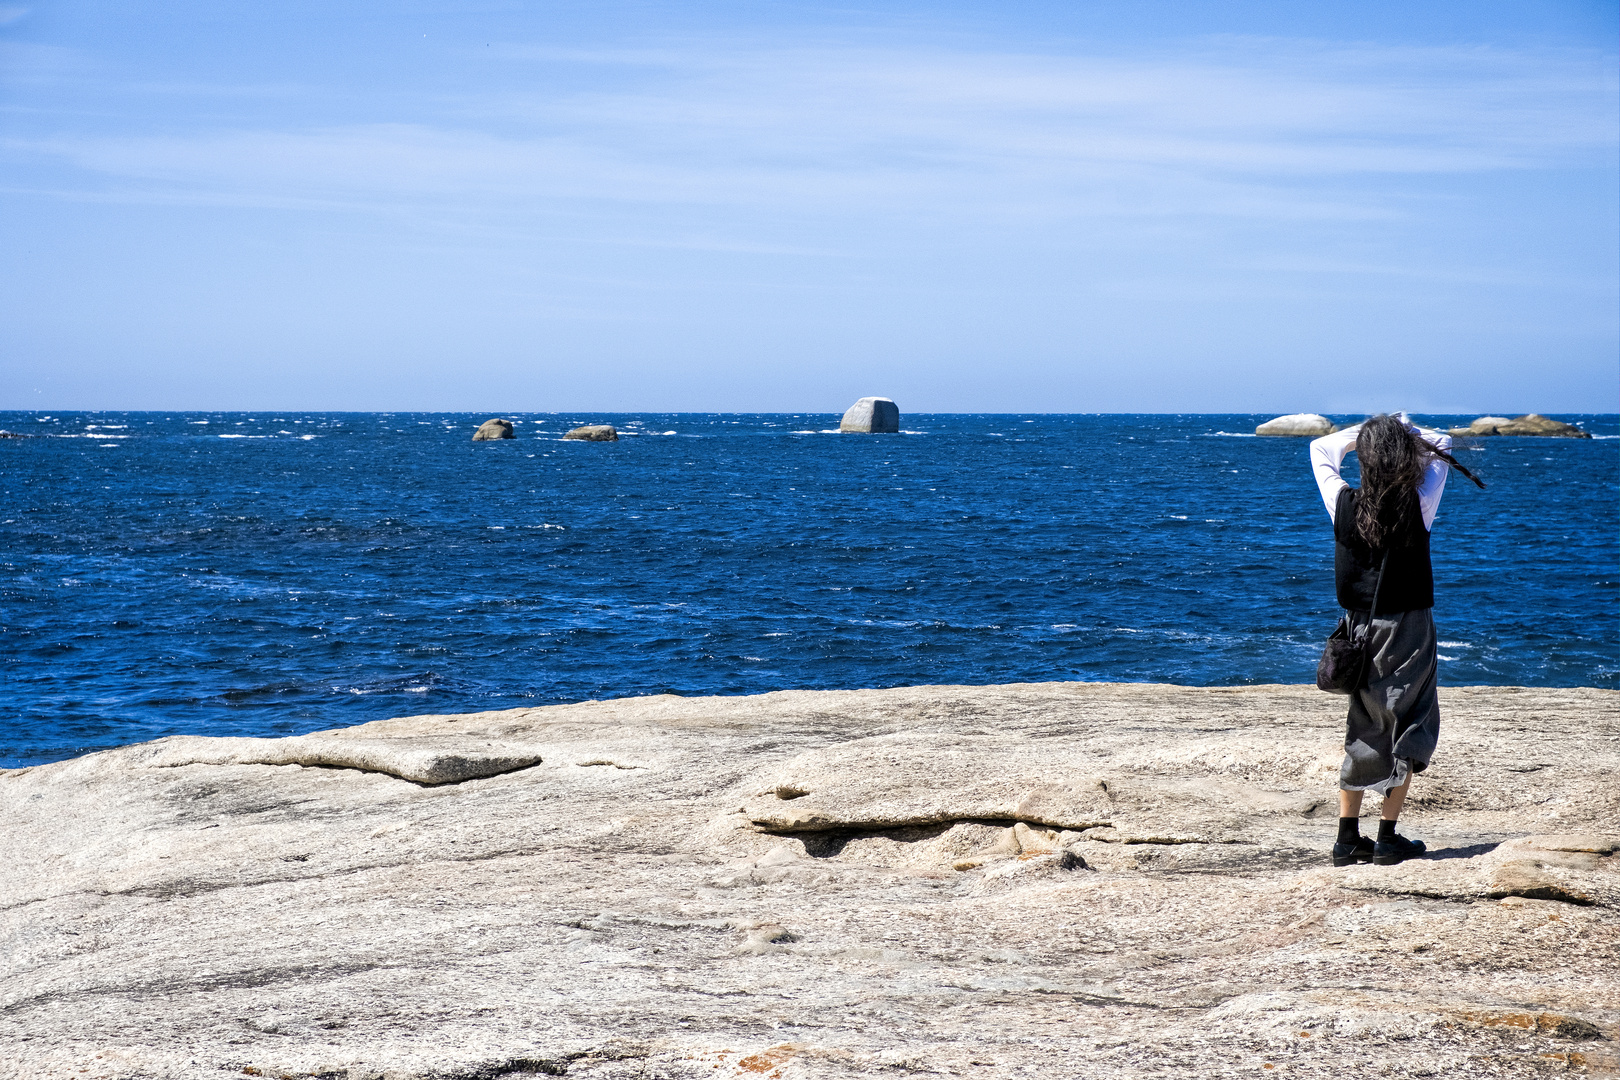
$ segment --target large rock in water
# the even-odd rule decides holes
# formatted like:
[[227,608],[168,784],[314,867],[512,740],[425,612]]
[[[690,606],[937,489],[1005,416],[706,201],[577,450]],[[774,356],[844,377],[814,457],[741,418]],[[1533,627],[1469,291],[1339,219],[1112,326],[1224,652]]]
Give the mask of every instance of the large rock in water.
[[583,425],[570,430],[563,437],[567,439],[587,441],[618,441],[619,437],[615,428],[611,425]]
[[473,441],[490,441],[515,438],[514,425],[505,419],[493,418],[486,421],[477,429],[472,437]]
[[1478,418],[1467,427],[1450,429],[1451,436],[1537,436],[1591,438],[1589,433],[1573,425],[1532,413],[1511,419],[1503,417],[1488,416]]
[[1300,413],[1281,416],[1265,422],[1256,427],[1255,434],[1266,436],[1299,436],[1318,437],[1332,433],[1338,429],[1331,420],[1319,414]]
[[0,775],[0,1076],[435,1078],[566,1075],[576,1079],[899,1076],[1050,1077],[1419,1075],[1448,1078],[1612,1073],[1620,1019],[1620,742],[1620,692],[1444,686],[1445,732],[1435,762],[1414,784],[1402,831],[1427,841],[1432,857],[1393,867],[1329,867],[1344,703],[1308,687],[1050,684],[620,699],[470,715],[403,718],[290,739],[172,738]]
[[899,411],[895,402],[890,399],[881,397],[866,397],[859,400],[846,411],[840,423],[840,432],[885,433],[899,433]]

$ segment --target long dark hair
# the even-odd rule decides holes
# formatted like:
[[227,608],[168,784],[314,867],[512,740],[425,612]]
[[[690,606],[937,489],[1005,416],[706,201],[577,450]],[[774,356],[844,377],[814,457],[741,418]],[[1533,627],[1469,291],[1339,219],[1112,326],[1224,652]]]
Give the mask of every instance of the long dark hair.
[[1414,526],[1422,523],[1417,491],[1428,465],[1436,459],[1443,460],[1482,489],[1485,485],[1448,453],[1431,445],[1409,428],[1402,418],[1380,413],[1366,421],[1357,433],[1356,450],[1360,463],[1361,483],[1355,522],[1356,530],[1362,540],[1373,549],[1382,549],[1391,539],[1412,536]]

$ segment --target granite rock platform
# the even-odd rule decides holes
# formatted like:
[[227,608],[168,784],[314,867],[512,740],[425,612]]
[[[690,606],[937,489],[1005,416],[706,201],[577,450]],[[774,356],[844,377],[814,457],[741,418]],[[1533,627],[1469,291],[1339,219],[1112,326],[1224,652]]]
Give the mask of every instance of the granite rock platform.
[[608,1078],[1432,1076],[1614,1075],[1620,1022],[1620,692],[1586,689],[1443,688],[1440,756],[1414,786],[1402,830],[1428,842],[1429,857],[1396,867],[1329,867],[1344,701],[1304,687],[1052,683],[628,699],[465,715],[405,717],[287,740],[171,738],[0,775],[0,1077],[215,1078],[240,1076],[404,1080],[553,1076]]

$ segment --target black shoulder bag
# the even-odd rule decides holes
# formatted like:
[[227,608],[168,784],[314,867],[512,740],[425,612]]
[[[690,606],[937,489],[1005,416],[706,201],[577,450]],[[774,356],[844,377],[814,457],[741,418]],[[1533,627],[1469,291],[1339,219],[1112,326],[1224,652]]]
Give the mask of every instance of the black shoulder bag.
[[1353,626],[1351,613],[1346,611],[1327,640],[1317,668],[1317,686],[1321,691],[1349,696],[1365,686],[1370,663],[1369,640],[1371,623],[1376,614],[1378,600],[1389,558],[1389,549],[1386,548],[1374,594],[1367,624],[1359,629]]

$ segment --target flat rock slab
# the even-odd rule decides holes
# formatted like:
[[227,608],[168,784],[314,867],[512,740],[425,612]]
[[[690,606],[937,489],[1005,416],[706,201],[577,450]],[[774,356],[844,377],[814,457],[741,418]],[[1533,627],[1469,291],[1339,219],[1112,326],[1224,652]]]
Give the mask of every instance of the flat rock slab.
[[339,730],[285,738],[218,738],[178,736],[143,744],[149,755],[140,759],[146,767],[178,768],[190,765],[294,765],[351,769],[381,773],[423,785],[455,783],[497,775],[538,764],[542,759],[538,751],[508,742],[457,735],[366,737]]
[[1328,867],[1343,701],[1304,687],[1193,688],[1062,683],[626,700],[467,715],[410,717],[288,739],[175,738],[0,774],[0,1077],[334,1077],[349,1078],[634,1077],[1427,1075],[1436,1077],[1598,1075],[1616,1067],[1620,987],[1620,694],[1600,690],[1444,689],[1441,754],[1415,784],[1403,830],[1428,842],[1431,856],[1396,867]]

